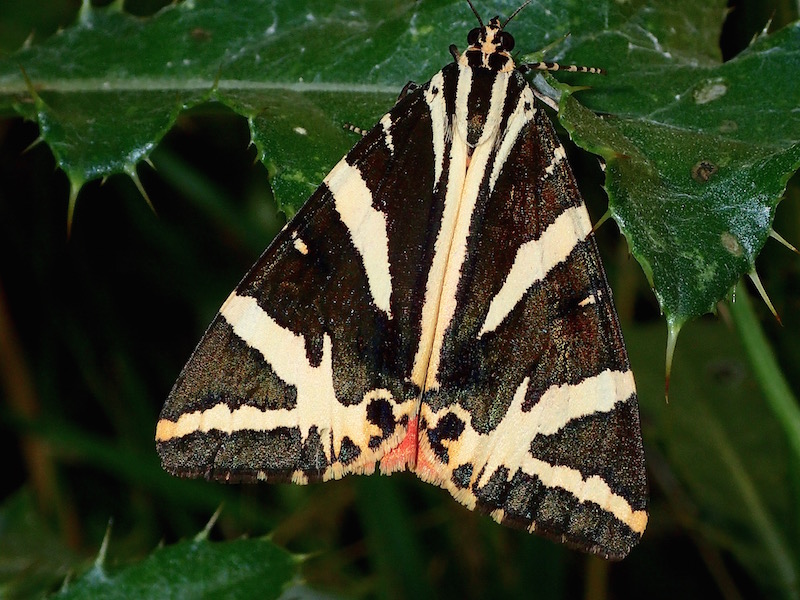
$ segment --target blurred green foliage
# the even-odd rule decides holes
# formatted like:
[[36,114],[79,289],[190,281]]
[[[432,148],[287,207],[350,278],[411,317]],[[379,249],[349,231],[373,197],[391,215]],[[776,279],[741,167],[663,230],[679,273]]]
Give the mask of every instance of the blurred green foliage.
[[[639,386],[652,495],[652,521],[641,545],[622,563],[610,564],[498,525],[457,505],[444,493],[407,475],[347,479],[306,488],[287,485],[238,487],[173,479],[160,470],[152,441],[157,412],[176,375],[219,305],[283,223],[272,199],[267,170],[286,168],[280,157],[302,162],[302,150],[280,146],[280,104],[259,130],[265,134],[254,151],[247,122],[219,104],[200,104],[178,116],[150,157],[156,169],[140,165],[137,174],[157,213],[151,211],[128,176],[84,184],[70,239],[66,237],[67,203],[74,184],[56,166],[52,149],[42,143],[27,149],[40,135],[36,126],[7,114],[0,124],[0,441],[6,467],[0,495],[0,596],[19,599],[57,590],[67,575],[89,577],[110,518],[114,521],[103,569],[108,575],[123,574],[189,544],[221,503],[225,509],[210,536],[221,541],[268,534],[277,546],[307,556],[300,571],[314,589],[346,597],[706,598],[799,597],[800,525],[796,405],[792,393],[800,388],[800,276],[797,257],[769,242],[757,262],[761,278],[784,322],[781,329],[761,304],[750,305],[745,287],[738,288],[735,305],[684,327],[674,362],[669,404],[663,396],[665,328],[648,283],[613,226],[601,228],[599,237]],[[0,3],[0,52],[10,53],[34,31],[34,46],[77,18],[79,2],[49,0],[31,5],[16,0]],[[718,45],[726,58],[739,54],[774,14],[773,31],[799,17],[789,0],[738,2],[726,18]],[[595,219],[606,209],[595,160],[575,151],[571,157]],[[800,241],[799,186],[794,178],[778,211],[775,226],[788,240]],[[315,115],[331,155],[304,159],[322,174],[352,141]],[[391,93],[367,106],[336,107],[336,120],[358,122],[391,103]],[[428,76],[447,60],[446,43],[464,43],[459,39],[436,40],[440,52],[424,59]],[[686,39],[694,52],[708,61],[717,41]],[[130,1],[124,8],[137,15],[149,15],[164,3]],[[761,93],[771,74],[751,73],[754,94]],[[506,12],[510,2],[478,7],[480,13]],[[472,15],[440,4],[467,24]],[[707,5],[694,13],[699,20],[712,12]]]

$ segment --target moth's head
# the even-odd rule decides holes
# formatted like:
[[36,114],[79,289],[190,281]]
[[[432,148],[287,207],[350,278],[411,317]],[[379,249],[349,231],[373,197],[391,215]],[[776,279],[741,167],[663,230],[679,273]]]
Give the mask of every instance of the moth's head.
[[504,30],[499,17],[494,17],[485,25],[472,29],[469,33],[467,39],[469,45],[463,55],[466,65],[474,68],[481,67],[497,71],[513,71],[514,65],[510,52],[515,44],[513,36]]
[[468,47],[462,55],[460,61],[462,65],[474,68],[485,68],[500,72],[511,72],[514,68],[514,62],[510,53],[514,47],[515,41],[512,35],[504,30],[506,26],[531,0],[524,2],[503,24],[497,15],[484,25],[470,0],[467,0],[480,25],[470,31],[467,37]]

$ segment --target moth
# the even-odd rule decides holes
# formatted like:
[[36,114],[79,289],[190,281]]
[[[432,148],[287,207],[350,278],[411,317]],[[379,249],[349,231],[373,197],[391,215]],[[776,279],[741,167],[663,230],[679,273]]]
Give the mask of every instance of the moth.
[[497,520],[611,559],[623,558],[639,540],[647,523],[647,488],[635,386],[617,317],[586,210],[562,146],[523,72],[533,69],[599,71],[550,63],[515,64],[511,54],[515,40],[504,28],[524,5],[502,24],[497,16],[484,25],[471,3],[480,26],[470,31],[464,53],[451,46],[452,61],[422,86],[409,83],[395,104],[332,170],[221,307],[169,394],[156,427],[157,448],[164,468],[171,474],[230,482],[314,482],[340,478],[349,473],[412,471],[424,480],[447,489],[456,500]]

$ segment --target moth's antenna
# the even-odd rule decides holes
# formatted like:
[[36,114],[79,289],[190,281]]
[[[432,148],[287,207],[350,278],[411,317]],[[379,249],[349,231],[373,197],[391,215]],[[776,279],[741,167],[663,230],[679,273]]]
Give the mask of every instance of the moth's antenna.
[[505,29],[506,25],[523,9],[533,0],[527,0],[527,1],[523,3],[520,7],[515,10],[502,25],[501,29]]
[[[468,3],[472,11],[476,17],[481,27],[485,27],[480,16],[474,7],[471,1],[472,0],[467,0]],[[528,0],[529,3],[532,0]]]

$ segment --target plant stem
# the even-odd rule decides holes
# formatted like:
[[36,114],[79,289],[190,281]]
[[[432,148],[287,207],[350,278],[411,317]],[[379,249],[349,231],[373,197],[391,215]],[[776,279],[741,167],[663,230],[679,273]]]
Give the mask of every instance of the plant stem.
[[[767,403],[783,429],[790,449],[790,454],[788,462],[790,491],[795,499],[800,492],[800,407],[785,378],[777,362],[774,354],[758,322],[746,289],[740,282],[737,286],[735,300],[731,305],[731,314],[745,352]],[[795,536],[800,532],[800,517],[796,517],[792,525]]]
[[740,283],[736,290],[736,299],[731,304],[731,314],[744,349],[767,402],[783,428],[792,452],[792,460],[800,465],[800,406],[785,379],[776,360],[773,352],[758,322],[746,289]]

